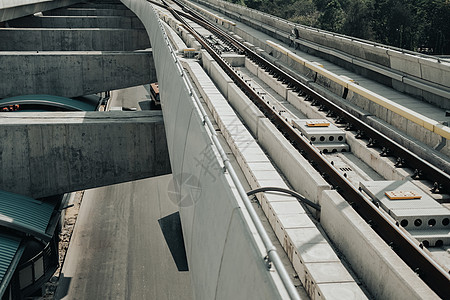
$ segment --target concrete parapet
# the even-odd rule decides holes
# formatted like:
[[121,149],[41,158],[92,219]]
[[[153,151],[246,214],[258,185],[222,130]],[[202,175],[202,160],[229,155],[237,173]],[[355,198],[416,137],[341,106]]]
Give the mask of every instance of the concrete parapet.
[[35,198],[59,194],[166,174],[171,172],[164,127],[161,112],[81,112],[25,113],[1,113],[0,123],[1,149],[1,170],[0,185],[2,190],[27,195]]
[[0,29],[0,39],[2,42],[0,45],[0,51],[131,51],[150,48],[150,44],[146,30],[124,29],[63,29],[59,28],[55,29],[32,28],[24,29],[10,28]]
[[4,98],[12,96],[30,94],[51,94],[60,96],[71,97],[90,94],[110,90],[145,84],[156,81],[156,76],[152,51],[139,51],[135,52],[13,52],[0,52],[0,97]]
[[287,99],[287,93],[289,89],[286,84],[283,84],[283,82],[278,80],[271,75],[267,72],[262,71],[264,70],[259,69],[258,72],[258,77],[278,94],[285,99]]
[[228,86],[233,83],[232,79],[227,75],[223,69],[219,66],[217,62],[213,61],[212,63],[211,61],[211,66],[210,75],[213,80],[218,87],[220,91],[224,96],[226,98],[228,98]]
[[206,74],[210,74],[211,70],[211,63],[213,60],[212,56],[205,50],[201,50],[202,56],[201,54],[201,59],[202,65],[205,70],[208,73]]
[[426,59],[424,58],[419,60],[421,68],[422,79],[437,83],[443,85],[448,88],[450,88],[450,78],[449,74],[450,64],[448,61],[440,61],[437,63],[431,59]]
[[30,28],[111,28],[134,29],[144,29],[141,21],[137,17],[117,16],[29,16],[8,21],[9,27]]
[[227,99],[232,106],[239,114],[249,128],[253,135],[258,136],[258,129],[259,119],[265,117],[264,115],[256,106],[234,83],[230,83],[228,86],[228,99]]
[[321,223],[331,239],[346,257],[353,267],[355,272],[362,278],[372,295],[377,299],[439,299],[434,293],[395,253],[370,227],[336,191],[324,191],[321,204]]

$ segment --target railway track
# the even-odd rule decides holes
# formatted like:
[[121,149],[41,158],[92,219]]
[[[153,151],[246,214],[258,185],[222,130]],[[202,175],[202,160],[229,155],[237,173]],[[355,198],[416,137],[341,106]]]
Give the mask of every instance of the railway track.
[[334,117],[338,123],[345,123],[347,130],[355,131],[357,136],[368,140],[367,147],[376,147],[380,149],[380,155],[396,157],[398,167],[410,168],[415,171],[413,177],[429,180],[435,192],[450,193],[450,176],[363,122],[324,97],[312,90],[290,75],[276,66],[218,27],[205,19],[197,13],[188,9],[175,0],[176,4],[181,7],[184,11],[177,10],[166,4],[161,4],[151,1],[154,5],[159,5],[170,11],[197,40],[253,102],[293,145],[322,175],[342,196],[371,226],[383,239],[440,297],[446,298],[450,281],[450,275],[423,249],[423,245],[404,233],[399,223],[388,217],[375,202],[351,183],[348,178],[329,162],[322,151],[320,151],[285,118],[277,111],[260,95],[239,76],[235,71],[208,42],[189,25],[184,18],[194,21],[222,39],[227,46],[236,51],[245,55],[275,77],[297,92],[313,105],[317,105],[330,116]]

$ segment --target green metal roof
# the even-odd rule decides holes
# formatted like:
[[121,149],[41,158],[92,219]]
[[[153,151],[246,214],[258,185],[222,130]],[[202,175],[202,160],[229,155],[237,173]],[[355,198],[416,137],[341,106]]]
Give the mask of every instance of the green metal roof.
[[46,240],[52,237],[46,233],[46,230],[54,209],[54,205],[42,202],[26,196],[11,193],[3,191],[0,191],[0,225],[27,233]]
[[[3,282],[4,278],[6,280],[5,276],[15,256],[18,251],[21,240],[22,239],[6,235],[0,234],[0,287],[5,286],[9,283]],[[14,272],[14,269],[9,271]]]
[[67,110],[86,111],[93,111],[96,109],[96,105],[92,103],[85,102],[75,99],[51,95],[24,95],[22,96],[17,96],[8,98],[0,99],[0,107],[5,106],[17,104],[34,104],[50,106],[63,108]]

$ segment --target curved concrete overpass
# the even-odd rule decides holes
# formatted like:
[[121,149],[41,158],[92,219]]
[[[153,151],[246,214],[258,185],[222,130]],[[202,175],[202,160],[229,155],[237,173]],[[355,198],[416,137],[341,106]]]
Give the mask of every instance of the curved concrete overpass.
[[[260,235],[256,233],[256,229],[229,173],[224,171],[223,163],[213,142],[215,132],[211,132],[205,124],[202,112],[193,96],[193,90],[174,51],[171,46],[157,15],[150,4],[143,0],[122,0],[142,21],[148,33],[152,45],[156,71],[160,89],[167,140],[173,175],[179,181],[180,213],[195,299],[281,299],[289,297],[276,269],[268,269],[264,258],[267,254]],[[194,194],[196,198],[190,205],[184,205],[181,200]]]

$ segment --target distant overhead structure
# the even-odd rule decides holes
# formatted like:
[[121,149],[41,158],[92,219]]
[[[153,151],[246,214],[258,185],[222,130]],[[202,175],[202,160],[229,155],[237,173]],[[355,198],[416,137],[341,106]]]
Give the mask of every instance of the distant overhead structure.
[[92,96],[92,98],[84,97],[78,97],[73,99],[69,98],[51,95],[41,95],[25,95],[6,98],[0,100],[0,111],[15,111],[19,110],[46,111],[95,111],[99,100],[97,96]]

